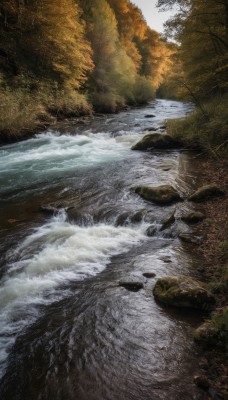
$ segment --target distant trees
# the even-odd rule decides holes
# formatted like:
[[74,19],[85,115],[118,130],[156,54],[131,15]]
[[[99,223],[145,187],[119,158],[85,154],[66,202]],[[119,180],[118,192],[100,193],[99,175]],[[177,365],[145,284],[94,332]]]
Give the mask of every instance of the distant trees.
[[180,44],[179,51],[179,56],[183,66],[185,77],[182,82],[186,89],[200,98],[206,98],[218,93],[222,94],[227,91],[228,83],[228,0],[168,0],[170,1],[159,0],[158,5],[162,8],[175,5],[179,8],[179,12],[168,22],[166,31],[168,35],[176,40]]

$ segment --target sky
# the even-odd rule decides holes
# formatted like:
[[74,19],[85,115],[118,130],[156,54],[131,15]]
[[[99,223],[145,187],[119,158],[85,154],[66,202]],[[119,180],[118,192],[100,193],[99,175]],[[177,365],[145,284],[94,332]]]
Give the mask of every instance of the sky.
[[132,2],[138,6],[141,9],[144,16],[149,26],[153,29],[159,32],[163,32],[163,23],[172,15],[171,12],[159,12],[159,11],[156,7],[157,0],[132,0]]

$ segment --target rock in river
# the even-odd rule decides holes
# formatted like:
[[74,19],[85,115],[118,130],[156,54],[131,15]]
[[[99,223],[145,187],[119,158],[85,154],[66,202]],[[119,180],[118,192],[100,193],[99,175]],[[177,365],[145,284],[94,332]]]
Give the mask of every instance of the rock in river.
[[200,188],[189,196],[188,199],[189,201],[198,202],[202,202],[212,198],[221,196],[225,195],[225,192],[218,187],[214,185],[206,185]]
[[179,276],[169,276],[161,278],[157,281],[155,286],[153,290],[154,297],[159,301],[166,304],[178,307],[191,308],[206,310],[211,309],[215,302],[213,295],[206,289],[204,288],[204,284],[187,276],[177,275]]
[[155,203],[159,205],[166,205],[182,200],[178,192],[172,186],[168,185],[163,185],[155,187],[147,186],[140,186],[135,189],[135,192],[140,195],[143,199],[154,202]]
[[192,224],[200,222],[206,218],[204,214],[202,212],[198,211],[194,211],[192,212],[191,212],[182,216],[181,219],[188,224]]
[[119,281],[119,285],[124,287],[129,290],[136,291],[137,291],[143,288],[144,286],[143,281],[140,279],[126,278]]
[[144,136],[142,140],[135,144],[132,148],[132,150],[142,150],[147,151],[145,150],[160,149],[174,149],[179,148],[181,147],[181,143],[169,135],[165,134],[156,133],[154,134],[149,134]]
[[203,243],[203,241],[201,237],[195,236],[190,233],[180,233],[178,236],[183,242],[188,243],[199,245]]

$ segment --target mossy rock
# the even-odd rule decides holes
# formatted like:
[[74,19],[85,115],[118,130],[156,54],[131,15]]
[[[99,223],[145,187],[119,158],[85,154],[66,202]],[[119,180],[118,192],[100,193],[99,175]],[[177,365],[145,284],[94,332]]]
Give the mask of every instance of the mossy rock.
[[217,344],[218,338],[218,332],[213,322],[211,321],[206,321],[198,327],[195,331],[193,336],[196,343],[197,343],[204,348],[209,348],[210,346],[214,346]]
[[143,150],[143,151],[155,149],[174,149],[179,148],[181,147],[181,143],[177,140],[170,136],[166,134],[154,133],[156,134],[149,134],[144,136],[142,140],[135,144],[132,148],[132,150]]
[[200,188],[189,196],[188,199],[189,201],[198,202],[202,202],[212,198],[219,197],[225,195],[225,192],[218,187],[214,185],[206,185]]
[[176,189],[169,185],[162,185],[160,186],[155,187],[145,186],[140,186],[135,189],[135,192],[140,195],[143,199],[154,202],[155,203],[161,205],[167,205],[182,200],[180,195],[179,194]]
[[215,303],[215,299],[213,295],[206,289],[204,287],[203,283],[186,276],[179,275],[177,276],[169,276],[161,278],[157,281],[155,286],[153,290],[154,297],[159,301],[168,305],[183,308],[191,308],[203,310],[210,310]]
[[188,224],[194,224],[202,221],[206,218],[204,214],[202,212],[198,211],[194,211],[192,212],[191,212],[182,216],[181,218],[182,220],[183,221]]

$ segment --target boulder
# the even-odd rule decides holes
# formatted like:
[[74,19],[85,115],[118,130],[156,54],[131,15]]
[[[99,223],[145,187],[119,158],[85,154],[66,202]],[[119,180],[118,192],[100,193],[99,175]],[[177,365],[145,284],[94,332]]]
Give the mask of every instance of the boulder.
[[148,118],[152,118],[156,117],[156,116],[152,114],[148,114],[143,117]]
[[126,278],[124,279],[119,281],[119,285],[124,287],[129,290],[136,291],[137,291],[143,288],[144,286],[143,281],[135,279],[130,278]]
[[198,211],[194,211],[192,212],[191,212],[182,216],[181,219],[188,224],[194,224],[200,222],[206,218],[204,214],[202,212]]
[[169,276],[161,278],[157,281],[155,286],[153,290],[154,297],[159,301],[168,305],[184,308],[191,308],[205,310],[210,310],[215,303],[215,299],[211,293],[206,289],[204,288],[204,284],[187,276],[177,275],[179,276]]
[[218,332],[215,327],[214,323],[210,320],[209,320],[200,325],[195,331],[193,336],[196,343],[197,343],[204,348],[209,348],[212,346],[216,345],[218,341]]
[[132,150],[139,150],[146,151],[156,149],[160,150],[161,149],[174,149],[179,148],[181,147],[181,143],[169,135],[160,133],[154,133],[156,134],[151,134],[145,135],[142,139],[142,140],[135,144],[132,148]]
[[206,185],[200,188],[189,196],[188,199],[189,201],[198,202],[202,202],[207,200],[213,198],[225,195],[225,192],[218,187],[214,185]]
[[155,203],[159,205],[167,205],[182,200],[178,192],[172,186],[168,185],[163,185],[155,187],[147,186],[140,186],[135,189],[135,192],[140,195],[143,199],[154,202]]
[[203,242],[202,238],[195,236],[190,233],[180,233],[178,236],[183,242],[188,243],[199,245],[203,243]]

